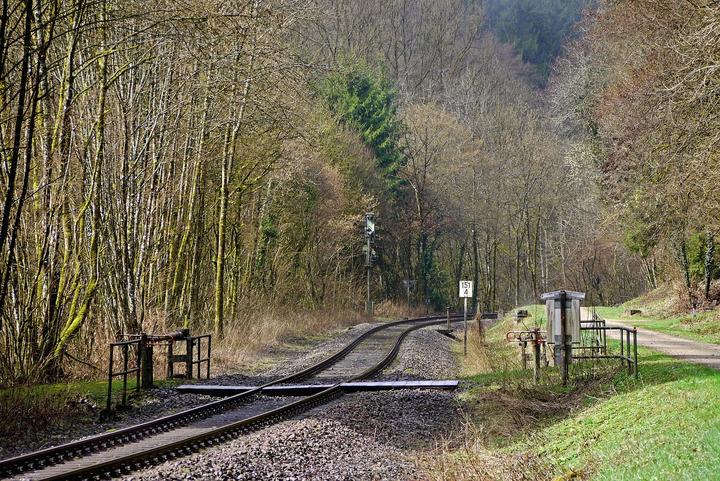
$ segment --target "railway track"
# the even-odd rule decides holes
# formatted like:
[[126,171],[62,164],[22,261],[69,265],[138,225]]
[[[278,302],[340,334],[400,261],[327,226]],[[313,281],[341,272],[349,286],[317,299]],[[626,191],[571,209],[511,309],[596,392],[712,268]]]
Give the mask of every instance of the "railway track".
[[[427,317],[393,322],[374,327],[358,337],[337,353],[299,372],[265,384],[252,390],[144,423],[12,458],[0,462],[0,478],[37,480],[98,479],[118,476],[194,452],[199,450],[263,428],[335,399],[343,394],[341,383],[366,379],[380,372],[396,358],[404,338],[414,330],[445,322],[445,318]],[[262,389],[274,385],[292,384],[299,381],[326,382],[331,378],[334,384],[330,388],[309,396],[269,400],[260,394]]]

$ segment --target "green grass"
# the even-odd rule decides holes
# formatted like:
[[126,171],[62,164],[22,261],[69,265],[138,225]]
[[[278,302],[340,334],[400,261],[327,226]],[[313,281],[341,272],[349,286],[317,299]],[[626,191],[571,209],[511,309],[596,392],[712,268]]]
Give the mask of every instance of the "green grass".
[[[28,436],[32,438],[36,432],[63,430],[78,424],[86,424],[94,421],[98,417],[91,415],[88,405],[96,404],[101,410],[105,405],[107,383],[98,381],[50,384],[29,386],[18,386],[10,388],[0,389],[0,417],[5,420],[0,426],[0,448],[12,446],[15,441]],[[113,391],[119,391],[120,384],[116,382]],[[81,399],[87,403],[80,405]]]
[[[105,400],[107,395],[107,381],[97,381],[84,381],[65,383],[46,384],[27,386],[19,386],[11,388],[0,389],[0,402],[9,397],[19,397],[26,398],[30,400],[34,399],[58,397],[65,398],[74,396],[83,397],[93,401]],[[113,393],[119,392],[122,387],[122,379],[115,379],[113,382]],[[128,390],[134,389],[136,383],[134,378],[128,380]]]
[[[491,479],[519,479],[510,474],[517,469],[517,462],[526,463],[526,479],[549,480],[587,479],[592,481],[701,480],[720,479],[720,372],[705,367],[684,362],[641,347],[639,351],[640,376],[637,380],[614,362],[609,362],[593,382],[581,381],[567,387],[561,387],[554,368],[545,369],[544,385],[532,385],[532,372],[519,369],[517,349],[504,341],[504,332],[518,327],[508,316],[487,332],[484,354],[471,351],[465,361],[468,368],[482,367],[463,378],[469,387],[462,396],[470,408],[475,427],[467,444],[476,448],[446,452],[441,459],[446,479],[476,479],[478,473],[501,466]],[[605,317],[617,318],[624,306],[600,310]],[[530,311],[536,319],[544,316],[543,308],[534,313],[530,305]],[[477,360],[487,356],[484,364]]]
[[716,344],[720,344],[720,321],[716,312],[712,311],[697,312],[695,316],[689,314],[664,316],[660,314],[655,314],[651,311],[643,311],[642,315],[629,316],[625,315],[626,308],[622,306],[612,307],[595,307],[599,315],[605,319],[618,320],[634,326],[698,341]]
[[717,403],[720,398],[720,373],[711,369],[679,361],[641,348],[641,380],[637,381],[624,374],[618,375],[606,388],[608,395],[570,417],[546,427],[514,446],[515,451],[529,450],[552,462],[559,475],[575,471],[589,473],[589,479],[597,481],[652,480],[691,480],[720,479],[720,410]]
[[713,312],[703,312],[694,317],[690,316],[683,316],[664,319],[651,319],[644,321],[636,322],[637,326],[669,334],[694,340],[716,344],[720,344],[720,323]]
[[518,326],[523,325],[527,326],[529,328],[536,326],[544,326],[546,321],[546,317],[545,306],[541,304],[532,304],[523,306],[515,310],[513,310],[511,314],[513,314],[518,310],[526,310],[530,314],[530,318],[522,319],[520,323],[517,323]]

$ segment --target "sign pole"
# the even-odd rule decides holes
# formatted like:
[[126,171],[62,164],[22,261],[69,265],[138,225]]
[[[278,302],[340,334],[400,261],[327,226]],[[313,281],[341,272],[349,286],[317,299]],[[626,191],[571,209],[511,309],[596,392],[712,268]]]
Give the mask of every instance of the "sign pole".
[[408,313],[408,317],[412,316],[411,315],[410,293],[410,282],[408,279],[408,282],[406,286],[407,299]]
[[365,232],[366,242],[365,251],[366,257],[365,259],[367,283],[366,311],[369,316],[373,316],[374,314],[373,304],[371,298],[371,271],[374,259],[373,256],[372,243],[372,239],[375,233],[375,217],[374,213],[365,213]]
[[368,315],[373,316],[373,308],[371,298],[371,247],[370,236],[368,235],[366,240],[367,240],[366,268],[367,272],[366,275],[367,279],[366,280],[367,285],[366,294],[366,310]]
[[464,300],[464,355],[467,355],[467,330],[468,332],[467,323],[467,297],[465,297]]
[[473,294],[473,282],[466,280],[461,280],[459,283],[459,297],[464,299],[464,355],[467,355],[467,334],[468,330],[467,323],[467,316],[468,298],[472,298]]

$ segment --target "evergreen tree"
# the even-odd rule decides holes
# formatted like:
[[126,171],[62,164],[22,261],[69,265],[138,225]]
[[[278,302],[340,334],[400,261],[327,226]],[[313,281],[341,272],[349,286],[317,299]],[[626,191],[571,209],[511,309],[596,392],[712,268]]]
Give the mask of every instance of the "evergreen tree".
[[397,174],[402,162],[402,156],[398,147],[398,141],[402,128],[402,123],[397,119],[396,92],[386,78],[363,65],[355,63],[343,66],[339,71],[329,76],[324,82],[322,93],[329,109],[340,118],[340,120],[358,132],[363,142],[373,150],[380,168],[390,190],[396,191],[400,184]]
[[513,44],[525,62],[535,65],[541,76],[541,84],[547,80],[554,60],[560,53],[564,41],[573,34],[573,26],[579,20],[583,9],[591,4],[591,0],[488,0],[487,5],[487,17],[489,26],[501,42]]

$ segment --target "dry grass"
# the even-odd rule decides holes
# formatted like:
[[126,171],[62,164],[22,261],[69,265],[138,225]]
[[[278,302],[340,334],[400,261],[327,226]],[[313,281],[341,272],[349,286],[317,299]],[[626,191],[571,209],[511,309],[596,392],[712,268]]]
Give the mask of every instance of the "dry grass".
[[[690,298],[690,294],[684,283],[680,282],[664,283],[657,288],[622,305],[626,308],[639,308],[643,310],[643,316],[657,318],[665,318],[688,314],[691,310],[693,303]],[[695,303],[695,307],[698,311],[714,309],[720,302],[720,281],[714,280],[711,285],[708,301],[704,297],[704,284],[695,285],[691,291]]]
[[527,454],[506,453],[489,449],[479,440],[485,439],[486,434],[482,432],[482,426],[468,421],[461,436],[466,442],[459,447],[455,444],[449,443],[438,451],[423,457],[420,462],[426,467],[426,479],[434,481],[548,481],[553,478],[549,475],[550,470],[544,461],[535,455]]
[[520,367],[520,361],[517,353],[510,344],[505,341],[500,332],[503,327],[497,326],[490,330],[490,332],[481,337],[477,329],[469,328],[468,339],[468,356],[463,360],[462,369],[462,375],[469,376],[492,372],[509,371]]
[[279,346],[286,342],[307,338],[325,337],[334,330],[370,321],[365,315],[359,312],[350,310],[336,311],[290,311],[278,309],[244,313],[226,327],[225,338],[213,341],[213,363],[217,372],[225,372],[254,362],[261,354]]
[[[380,303],[375,306],[374,313],[377,317],[386,318],[391,318],[393,319],[407,317],[420,317],[425,316],[427,312],[425,306],[418,305],[410,306],[405,302],[402,302],[387,300]],[[432,311],[428,314],[434,314]]]
[[[332,331],[371,320],[361,312],[348,309],[311,311],[274,307],[268,308],[258,301],[226,323],[224,338],[212,337],[212,373],[217,374],[236,370],[254,363],[264,353],[270,352],[288,342],[296,343],[310,338],[326,337]],[[106,375],[109,343],[114,341],[108,334],[106,329],[86,329],[72,343],[63,364],[63,380],[84,380],[103,379]],[[149,333],[158,334],[176,331],[180,326],[168,324],[160,315],[147,317],[145,330]],[[165,361],[166,351],[164,346],[156,346],[154,355],[156,380],[165,378],[166,368]],[[196,335],[213,332],[209,321],[191,328],[191,334]]]

